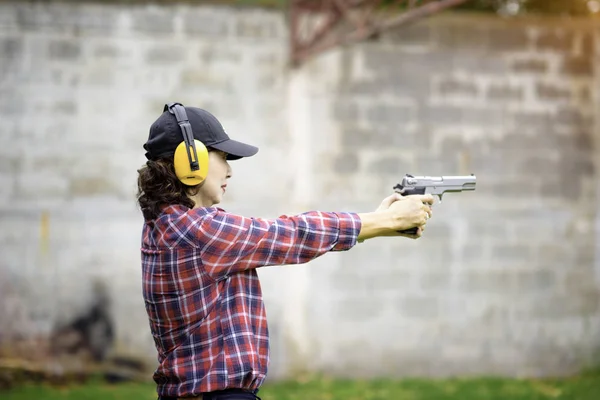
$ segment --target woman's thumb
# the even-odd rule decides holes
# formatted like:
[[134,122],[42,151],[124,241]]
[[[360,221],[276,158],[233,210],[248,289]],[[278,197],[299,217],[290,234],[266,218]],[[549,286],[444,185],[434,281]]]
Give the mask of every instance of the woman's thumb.
[[390,207],[392,203],[401,199],[402,197],[401,195],[397,193],[393,193],[393,194],[385,198],[382,202],[380,206],[380,209],[386,209]]

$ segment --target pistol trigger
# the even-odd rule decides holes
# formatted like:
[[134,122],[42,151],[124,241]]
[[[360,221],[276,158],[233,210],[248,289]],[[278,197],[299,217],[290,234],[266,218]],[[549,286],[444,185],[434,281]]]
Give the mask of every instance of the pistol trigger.
[[406,189],[400,185],[396,185],[395,187],[394,185],[393,191],[397,193],[402,194],[404,193]]
[[443,194],[439,194],[441,195],[438,195],[439,199],[440,204],[442,202],[442,198]]

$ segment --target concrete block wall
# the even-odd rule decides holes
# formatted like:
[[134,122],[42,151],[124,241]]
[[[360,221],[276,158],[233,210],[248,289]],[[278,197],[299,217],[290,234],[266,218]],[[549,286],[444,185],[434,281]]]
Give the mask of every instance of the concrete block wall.
[[[0,2],[0,144],[1,173],[0,294],[2,306],[0,335],[5,339],[51,334],[57,322],[66,323],[89,310],[97,300],[93,287],[101,286],[108,292],[116,336],[116,352],[140,356],[152,364],[156,357],[142,300],[139,246],[142,220],[135,201],[137,170],[145,161],[143,147],[150,125],[161,112],[165,102],[175,101],[202,106],[217,114],[231,136],[259,145],[261,157],[246,161],[239,170],[233,162],[234,173],[226,207],[234,212],[262,214],[282,213],[288,202],[289,173],[294,157],[284,143],[288,141],[284,66],[287,62],[284,20],[279,15],[259,10],[180,6],[130,6],[64,3]],[[269,166],[287,161],[289,168],[273,169]],[[258,179],[268,169],[271,180]]]
[[109,296],[116,334],[115,352],[143,357],[152,365],[155,356],[141,297],[138,246],[142,218],[135,204],[136,169],[144,162],[142,147],[149,126],[167,101],[176,100],[205,107],[219,116],[230,135],[259,145],[259,157],[233,163],[234,174],[224,207],[241,214],[269,217],[312,209],[371,211],[404,174],[443,175],[477,173],[477,192],[449,195],[437,206],[424,238],[418,241],[387,239],[366,242],[347,253],[327,255],[307,265],[260,270],[272,335],[271,378],[288,376],[300,369],[354,376],[493,373],[515,375],[569,373],[598,360],[600,324],[600,267],[598,255],[597,140],[597,28],[589,21],[526,20],[508,21],[470,16],[441,16],[383,35],[380,39],[326,53],[296,71],[287,70],[287,33],[283,16],[273,11],[219,7],[38,3],[0,2],[0,210],[2,217],[0,273],[1,339],[50,335],[56,322],[73,319],[96,301],[94,288],[101,282]]
[[376,194],[383,198],[406,172],[416,175],[477,174],[478,191],[447,195],[436,208],[424,239],[413,243],[391,239],[369,242],[338,258],[336,267],[311,269],[310,311],[321,317],[310,320],[314,343],[313,364],[323,370],[370,375],[439,375],[491,373],[513,375],[540,375],[569,373],[589,362],[598,362],[600,319],[600,270],[597,256],[598,238],[597,155],[596,28],[586,21],[526,20],[506,21],[497,18],[441,16],[384,35],[381,39],[329,54],[305,66],[310,102],[317,104],[306,131],[315,143],[313,175],[319,207],[335,208],[340,202],[350,209],[368,209]]

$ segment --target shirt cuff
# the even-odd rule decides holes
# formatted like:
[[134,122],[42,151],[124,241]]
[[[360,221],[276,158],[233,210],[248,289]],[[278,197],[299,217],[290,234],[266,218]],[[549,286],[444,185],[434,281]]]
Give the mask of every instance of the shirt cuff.
[[341,251],[348,250],[357,244],[357,239],[361,229],[362,223],[360,218],[357,213],[343,212],[337,212],[335,213],[338,218],[338,227],[339,233],[338,240],[333,249],[335,251]]

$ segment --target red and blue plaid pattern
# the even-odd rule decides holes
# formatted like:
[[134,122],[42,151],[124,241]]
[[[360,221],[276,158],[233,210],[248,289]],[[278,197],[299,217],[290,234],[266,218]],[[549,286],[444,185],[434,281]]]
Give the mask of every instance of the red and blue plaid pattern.
[[152,333],[158,353],[159,365],[153,376],[159,394],[166,396],[184,396],[229,388],[258,389],[265,378],[269,360],[269,339],[266,315],[259,281],[255,268],[264,266],[305,263],[327,252],[348,250],[356,244],[361,225],[359,217],[355,213],[309,212],[294,216],[282,216],[276,219],[249,218],[229,213],[217,207],[192,209],[182,206],[168,206],[156,220],[146,222],[143,229],[141,253],[142,257],[143,295]]

